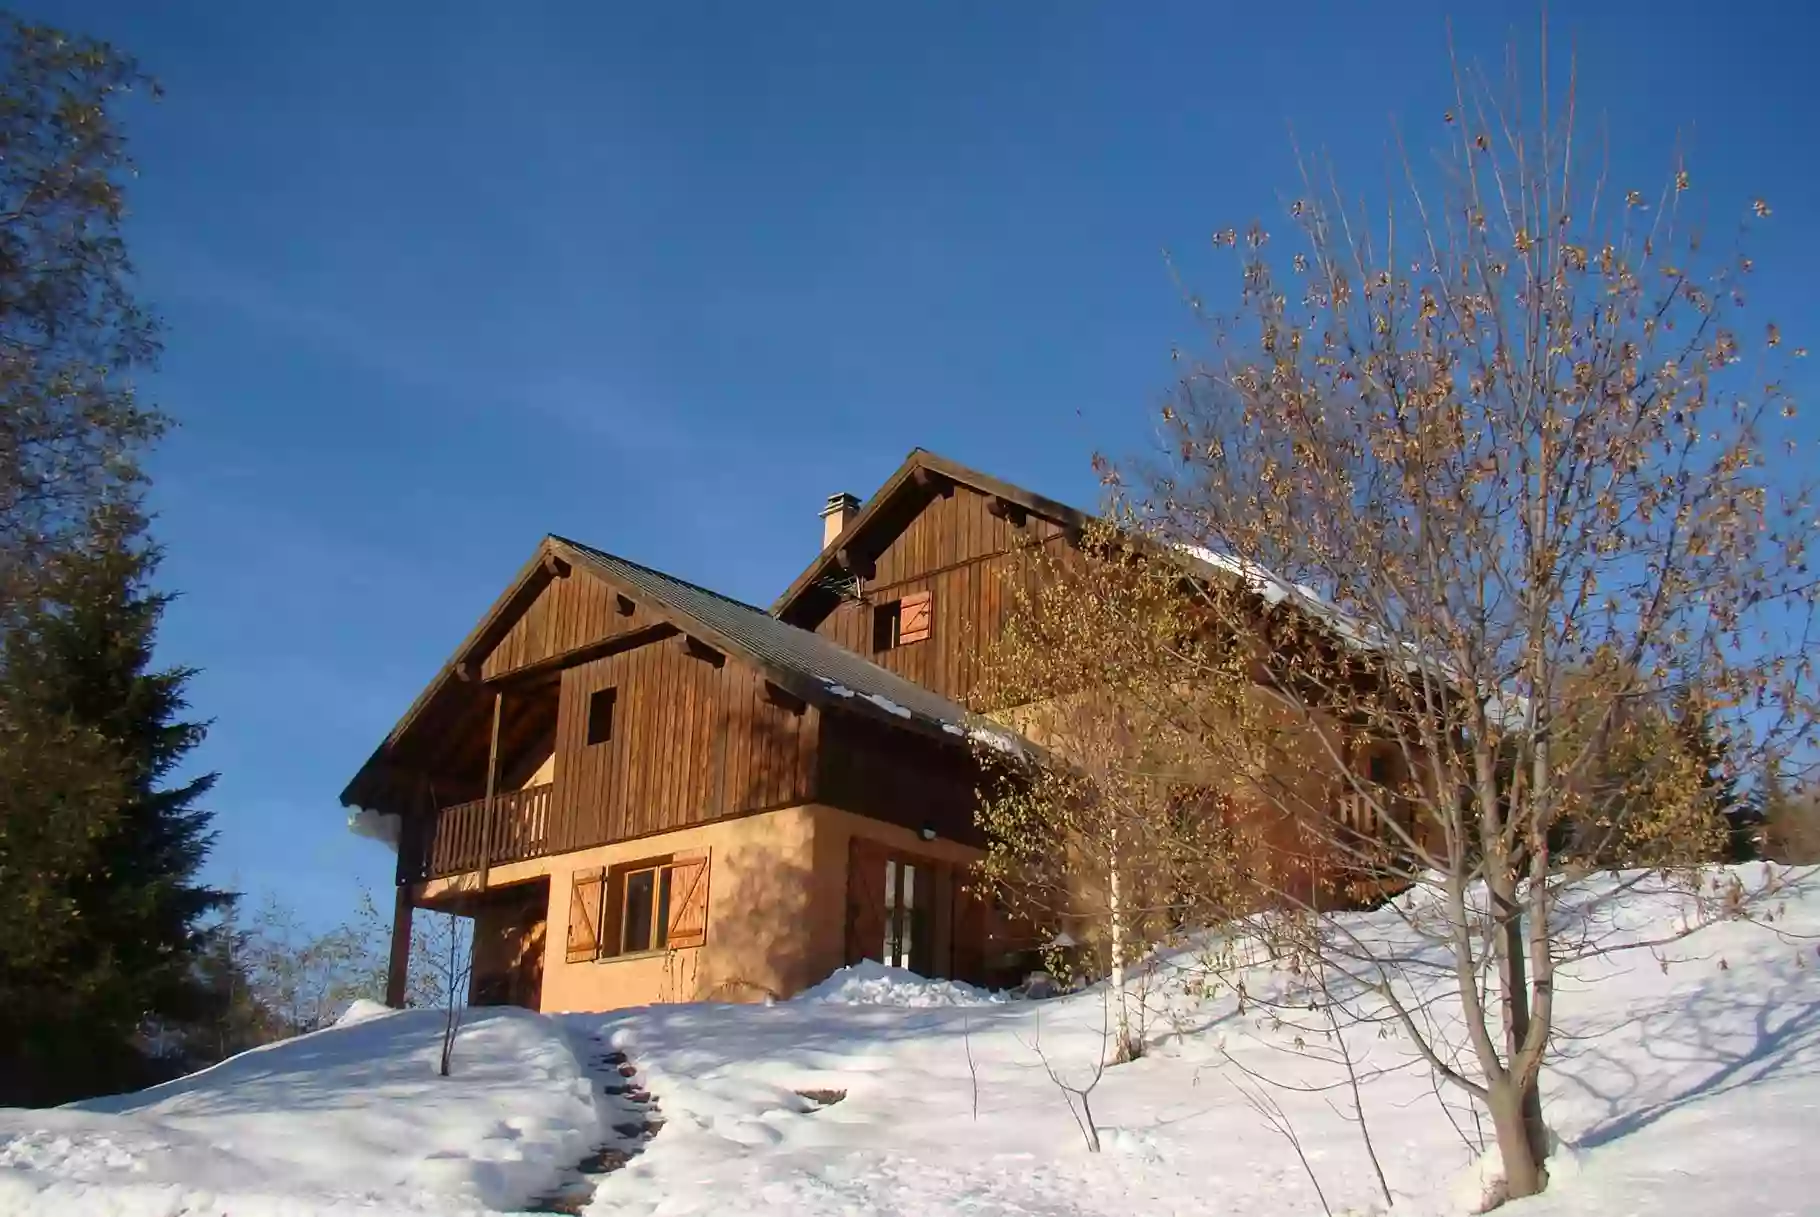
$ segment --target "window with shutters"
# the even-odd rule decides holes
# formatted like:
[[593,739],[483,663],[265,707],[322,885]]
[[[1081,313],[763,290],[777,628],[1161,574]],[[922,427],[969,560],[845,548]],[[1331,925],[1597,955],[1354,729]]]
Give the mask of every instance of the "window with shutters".
[[621,866],[575,872],[567,958],[572,963],[704,946],[708,907],[709,858],[706,850],[644,860]]
[[874,651],[884,651],[926,640],[932,635],[932,592],[922,591],[874,607],[873,641]]

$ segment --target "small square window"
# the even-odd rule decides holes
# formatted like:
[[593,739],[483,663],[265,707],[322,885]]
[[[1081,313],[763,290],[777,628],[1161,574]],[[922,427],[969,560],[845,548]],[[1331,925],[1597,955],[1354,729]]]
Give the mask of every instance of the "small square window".
[[611,740],[616,692],[616,688],[606,688],[591,692],[588,702],[587,730],[586,741],[590,746]]
[[894,601],[875,607],[873,617],[873,647],[875,651],[889,650],[899,645],[901,622],[901,601]]
[[1375,752],[1368,757],[1367,766],[1367,777],[1370,782],[1378,786],[1390,786],[1393,778],[1393,766],[1390,756],[1382,752]]

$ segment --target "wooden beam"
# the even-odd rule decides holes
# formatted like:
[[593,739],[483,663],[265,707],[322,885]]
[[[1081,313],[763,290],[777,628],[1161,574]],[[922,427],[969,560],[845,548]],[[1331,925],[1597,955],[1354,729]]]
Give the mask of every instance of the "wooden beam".
[[677,632],[675,626],[659,621],[643,627],[626,631],[576,647],[539,661],[499,674],[490,682],[517,689],[549,679],[553,675],[559,675],[562,669],[610,654],[661,640]]
[[542,566],[552,577],[560,579],[567,578],[571,572],[571,564],[552,552],[546,552],[543,558]]
[[458,679],[464,682],[472,683],[479,676],[479,666],[471,660],[464,660],[455,665],[454,671]]
[[408,975],[411,940],[412,913],[411,889],[408,884],[401,883],[396,886],[395,906],[389,954],[385,999],[386,1006],[396,1009],[404,1007]]
[[693,658],[701,660],[716,668],[723,667],[726,658],[722,652],[703,641],[692,636],[685,634],[680,636],[679,644],[684,653]]
[[629,617],[636,613],[636,604],[631,598],[623,594],[616,594],[615,599],[615,607],[619,615]]
[[484,891],[488,882],[491,852],[495,834],[495,816],[497,808],[497,782],[501,725],[504,691],[496,688],[494,693],[485,794],[486,805],[483,813],[481,851],[479,875],[479,888]]
[[804,713],[806,706],[805,701],[771,681],[765,681],[763,688],[763,693],[766,701],[795,715],[799,716]]
[[1003,519],[1020,529],[1027,521],[1027,513],[1023,507],[1002,496],[991,496],[987,506],[988,513],[996,518]]

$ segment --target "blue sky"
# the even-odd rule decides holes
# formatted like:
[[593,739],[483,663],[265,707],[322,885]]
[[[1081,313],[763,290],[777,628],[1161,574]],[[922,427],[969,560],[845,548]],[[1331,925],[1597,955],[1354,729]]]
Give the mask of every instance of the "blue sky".
[[[1096,500],[1090,452],[1133,448],[1168,383],[1170,344],[1191,334],[1160,251],[1204,249],[1208,232],[1275,211],[1295,172],[1287,131],[1334,154],[1343,178],[1368,192],[1386,179],[1393,119],[1419,152],[1448,100],[1444,4],[969,4],[345,4],[55,4],[37,12],[133,50],[167,87],[166,100],[135,113],[134,241],[146,289],[169,323],[167,357],[149,389],[183,424],[155,459],[165,582],[182,593],[162,637],[167,659],[196,666],[195,711],[215,722],[200,762],[221,772],[214,878],[328,921],[349,912],[357,886],[390,884],[390,854],[346,833],[337,792],[546,531],[564,532],[762,605],[814,554],[820,502],[837,489],[866,495],[918,444],[1083,506]],[[1609,124],[1616,167],[1653,189],[1679,136],[1716,207],[1767,196],[1777,217],[1759,252],[1770,306],[1798,321],[1820,264],[1810,236],[1820,211],[1820,94],[1807,61],[1820,19],[1806,11],[1660,2],[1603,4],[1554,19],[1583,60],[1582,111]],[[1496,61],[1511,30],[1533,45],[1536,5],[1453,5],[1461,52]]]

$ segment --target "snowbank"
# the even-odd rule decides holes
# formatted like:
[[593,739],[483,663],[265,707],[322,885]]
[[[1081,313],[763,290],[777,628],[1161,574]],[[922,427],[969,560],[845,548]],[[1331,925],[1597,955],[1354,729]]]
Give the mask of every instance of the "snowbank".
[[238,1056],[196,1075],[136,1094],[96,1100],[53,1111],[0,1110],[0,1212],[12,1217],[111,1214],[121,1217],[230,1213],[235,1217],[382,1212],[464,1214],[520,1205],[548,1186],[593,1145],[597,1135],[592,1090],[558,1024],[521,1010],[474,1011],[457,1044],[453,1077],[436,1076],[443,1015],[434,1011],[385,1012],[385,1018],[357,1008],[355,1021]]
[[798,995],[796,1001],[916,1008],[974,1006],[1004,1001],[1002,997],[960,982],[928,979],[909,971],[868,960],[837,970],[828,979]]
[[335,1023],[337,1027],[349,1027],[391,1014],[394,1010],[381,1003],[362,998],[354,1000]]

